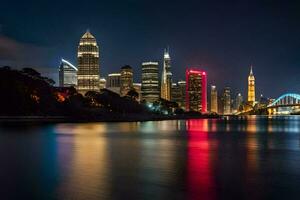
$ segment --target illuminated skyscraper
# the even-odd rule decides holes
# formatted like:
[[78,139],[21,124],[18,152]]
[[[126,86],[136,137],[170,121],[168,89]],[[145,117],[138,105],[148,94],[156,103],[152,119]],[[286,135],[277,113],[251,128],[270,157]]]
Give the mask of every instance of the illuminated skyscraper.
[[143,63],[142,64],[142,84],[141,88],[142,96],[142,100],[144,100],[148,102],[153,102],[159,100],[160,95],[159,88],[158,68],[159,64],[158,62],[145,62]]
[[133,72],[132,68],[128,65],[121,67],[120,85],[120,95],[123,96],[127,95],[128,91],[133,88]]
[[212,85],[211,86],[211,93],[210,100],[211,104],[210,107],[210,111],[213,113],[218,113],[218,99],[216,86]]
[[178,84],[174,83],[172,83],[172,88],[171,97],[171,101],[174,102],[178,103],[181,99],[180,89]]
[[171,70],[171,59],[169,53],[170,52],[166,49],[165,48],[164,55],[163,69],[162,73],[161,88],[161,98],[162,98],[169,101],[171,100],[171,96],[172,80],[172,74],[170,70]]
[[241,107],[243,103],[243,95],[242,97],[241,93],[238,93],[236,96],[235,100],[234,104],[235,102],[234,107],[235,111],[237,112],[241,110]]
[[231,114],[231,91],[230,87],[225,87],[223,93],[222,101],[223,103],[223,113],[224,115],[228,115]]
[[186,109],[185,104],[186,88],[186,81],[179,81],[176,83],[172,83],[172,88],[171,92],[172,96],[171,101],[176,102],[180,108],[185,110]]
[[203,113],[207,112],[207,77],[206,72],[196,69],[192,69],[192,68],[186,70],[186,110],[189,111],[194,111]]
[[59,86],[62,87],[69,87],[73,86],[76,87],[77,83],[77,73],[78,69],[76,67],[66,60],[62,59],[61,62],[59,69]]
[[99,91],[100,89],[99,79],[100,75],[99,56],[99,49],[95,38],[88,30],[82,37],[79,44],[78,49],[78,83],[77,88],[80,93],[84,94],[88,91]]
[[108,76],[106,84],[106,88],[111,91],[116,92],[114,93],[120,94],[120,89],[121,83],[120,78],[121,80],[121,74],[119,73],[110,73],[112,74],[108,74]]
[[248,102],[253,104],[255,101],[255,78],[253,74],[252,66],[251,65],[250,73],[248,77]]

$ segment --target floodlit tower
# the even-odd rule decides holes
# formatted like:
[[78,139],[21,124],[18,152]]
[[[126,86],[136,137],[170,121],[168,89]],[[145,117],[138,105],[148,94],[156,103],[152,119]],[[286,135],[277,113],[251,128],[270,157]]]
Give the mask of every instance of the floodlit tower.
[[211,105],[210,105],[211,107],[210,111],[213,113],[218,113],[218,101],[217,90],[215,85],[211,85],[211,94],[210,99]]
[[198,69],[192,68],[190,68],[186,70],[186,110],[189,111],[194,111],[203,113],[207,112],[207,77],[206,72],[203,71]]
[[251,65],[250,73],[248,77],[248,102],[254,103],[255,101],[255,78],[253,74],[252,66]]
[[165,99],[169,101],[171,100],[171,96],[172,80],[172,74],[170,70],[171,68],[171,59],[169,54],[169,50],[167,49],[165,49],[164,54],[163,70],[162,72],[161,89],[161,98]]
[[95,37],[88,31],[81,37],[80,42],[78,48],[78,83],[77,88],[80,93],[84,94],[88,91],[99,91],[100,89],[100,84],[99,79],[100,75],[99,56],[99,48],[96,41]]

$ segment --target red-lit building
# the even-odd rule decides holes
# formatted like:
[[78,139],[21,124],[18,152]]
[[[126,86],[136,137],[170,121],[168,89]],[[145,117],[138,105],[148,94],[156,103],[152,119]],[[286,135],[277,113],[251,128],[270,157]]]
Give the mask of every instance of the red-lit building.
[[207,76],[206,72],[195,68],[188,68],[186,71],[186,111],[194,111],[203,113],[207,112]]

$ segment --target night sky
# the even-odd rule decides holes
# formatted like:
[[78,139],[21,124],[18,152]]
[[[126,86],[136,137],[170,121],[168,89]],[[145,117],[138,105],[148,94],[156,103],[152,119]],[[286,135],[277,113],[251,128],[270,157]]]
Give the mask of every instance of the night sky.
[[172,62],[173,81],[183,79],[186,66],[198,66],[208,72],[208,84],[215,84],[220,90],[229,85],[234,92],[241,92],[245,97],[249,67],[252,63],[256,80],[257,95],[262,93],[268,97],[276,97],[285,92],[293,92],[300,93],[300,2],[287,0],[279,1],[273,0],[216,1],[212,0],[204,1],[188,1],[125,0],[115,1],[87,0],[81,1],[71,0],[49,1],[33,0],[19,1],[12,0],[0,2],[0,65],[9,65],[15,67],[33,67],[57,81],[58,77],[58,66],[62,57],[77,65],[76,56],[79,39],[88,28],[95,37],[100,47],[101,76],[118,71],[122,65],[129,64],[134,68],[135,82],[140,81],[141,71],[141,61],[162,61],[163,49],[169,45]]

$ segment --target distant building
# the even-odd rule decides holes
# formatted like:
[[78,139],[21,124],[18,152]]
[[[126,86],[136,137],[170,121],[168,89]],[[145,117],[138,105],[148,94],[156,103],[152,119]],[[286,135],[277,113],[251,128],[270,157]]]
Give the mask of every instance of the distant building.
[[180,92],[181,100],[182,101],[178,102],[179,106],[180,107],[185,110],[186,108],[186,81],[180,80],[182,81],[178,81],[177,84],[179,86]]
[[171,60],[168,49],[165,49],[164,54],[163,69],[162,73],[161,88],[161,98],[170,101],[171,99],[172,80],[171,65]]
[[216,86],[212,85],[211,84],[211,88],[210,103],[211,101],[210,106],[210,112],[214,113],[218,113],[218,96]]
[[222,102],[223,100],[223,113],[224,115],[228,115],[231,114],[231,91],[230,87],[225,87],[223,93]]
[[108,74],[106,85],[106,89],[107,89],[114,92],[118,94],[120,94],[120,89],[121,83],[120,78],[121,80],[121,74],[119,73],[110,73],[112,74]]
[[254,104],[255,102],[255,78],[253,72],[252,66],[251,65],[250,73],[248,77],[248,101],[249,103]]
[[100,82],[99,80],[100,84],[100,87],[99,85],[100,90],[106,88],[106,79],[104,78],[100,78]]
[[203,113],[207,112],[207,77],[206,72],[202,71],[202,70],[190,68],[186,70],[186,110],[189,111],[194,111]]
[[141,88],[142,96],[142,100],[144,100],[147,102],[154,102],[158,100],[159,100],[160,96],[159,85],[158,73],[159,63],[157,62],[143,62],[142,65],[142,84]]
[[100,87],[99,80],[100,75],[99,56],[99,48],[96,41],[95,37],[88,31],[81,37],[79,45],[78,48],[78,82],[77,89],[80,93],[84,94],[88,91],[98,91],[100,90],[99,85]]
[[137,99],[140,103],[141,97],[141,83],[133,83],[133,87],[135,90],[139,95],[138,99]]
[[133,72],[132,68],[128,65],[121,67],[120,84],[120,95],[123,96],[127,95],[128,91],[130,91],[131,88],[132,90],[133,84]]
[[69,87],[73,86],[76,87],[77,85],[77,73],[78,69],[73,65],[69,62],[67,60],[61,59],[61,63],[59,69],[59,86],[62,87]]
[[241,107],[243,104],[243,95],[242,97],[241,93],[238,93],[236,96],[234,103],[234,108],[235,112],[241,111],[242,110]]
[[181,99],[180,89],[178,84],[176,83],[172,83],[172,87],[171,92],[172,90],[171,95],[171,99],[169,99],[173,102],[179,102]]
[[172,85],[171,96],[171,101],[176,102],[180,108],[185,110],[185,104],[186,88],[186,82],[184,81],[178,81],[177,83],[173,83]]

